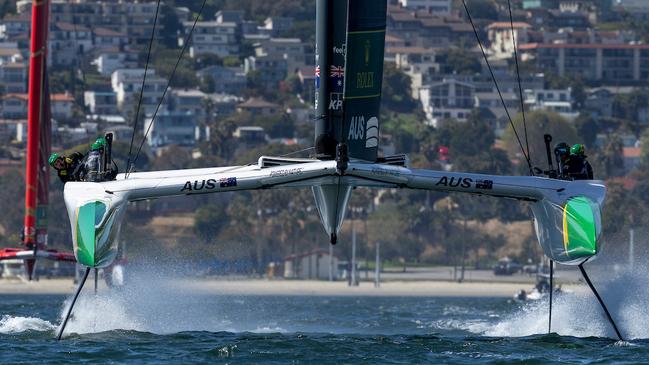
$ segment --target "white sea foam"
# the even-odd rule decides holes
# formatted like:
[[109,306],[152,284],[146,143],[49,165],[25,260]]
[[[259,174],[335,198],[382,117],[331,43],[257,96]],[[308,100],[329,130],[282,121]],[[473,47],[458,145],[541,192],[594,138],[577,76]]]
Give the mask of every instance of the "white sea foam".
[[[646,304],[649,300],[649,287],[645,284],[649,276],[646,269],[642,268],[615,270],[605,264],[599,268],[594,264],[588,268],[591,279],[605,302],[624,339],[636,339],[649,338],[649,308]],[[587,287],[577,293],[566,293],[555,297],[552,313],[552,331],[561,335],[584,337],[594,336],[616,338],[617,336],[596,299]],[[525,336],[546,333],[548,328],[548,303],[546,299],[525,304],[520,310],[506,316],[483,333],[490,336]]]
[[[181,283],[187,283],[176,273],[164,272],[147,267],[146,270],[130,268],[127,284],[122,288],[105,289],[101,288],[96,296],[91,288],[92,276],[88,281],[74,308],[73,315],[66,328],[65,333],[93,333],[120,329],[162,334],[176,333],[185,331],[234,332],[255,332],[262,333],[287,331],[272,321],[256,320],[246,320],[239,315],[248,307],[246,301],[234,299],[227,302],[226,308],[222,308],[224,303],[215,301],[215,297],[194,292],[187,288],[183,287]],[[61,309],[60,317],[63,318],[65,310],[69,304],[69,299]]]
[[49,331],[53,330],[57,327],[48,321],[39,318],[29,317],[25,317],[5,315],[0,318],[0,334],[10,334],[21,333],[27,331]]

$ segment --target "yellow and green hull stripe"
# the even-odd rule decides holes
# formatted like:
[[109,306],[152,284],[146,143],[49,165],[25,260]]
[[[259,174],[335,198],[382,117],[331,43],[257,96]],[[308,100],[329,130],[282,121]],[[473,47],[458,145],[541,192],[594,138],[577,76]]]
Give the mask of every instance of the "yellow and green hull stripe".
[[565,252],[569,258],[574,259],[585,257],[589,257],[597,254],[597,238],[596,213],[593,209],[598,209],[597,205],[591,202],[591,200],[585,197],[573,197],[568,200],[563,209],[563,241]]

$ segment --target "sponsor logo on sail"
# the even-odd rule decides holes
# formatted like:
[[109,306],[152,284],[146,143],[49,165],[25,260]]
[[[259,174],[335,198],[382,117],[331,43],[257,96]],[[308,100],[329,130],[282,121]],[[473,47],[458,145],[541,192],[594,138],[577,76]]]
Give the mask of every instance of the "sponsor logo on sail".
[[330,93],[330,99],[329,108],[327,109],[331,110],[338,111],[342,109],[343,101],[343,93]]
[[366,121],[364,116],[353,116],[351,119],[349,131],[347,139],[351,141],[361,140],[365,139],[365,148],[378,147],[378,117],[371,117]]

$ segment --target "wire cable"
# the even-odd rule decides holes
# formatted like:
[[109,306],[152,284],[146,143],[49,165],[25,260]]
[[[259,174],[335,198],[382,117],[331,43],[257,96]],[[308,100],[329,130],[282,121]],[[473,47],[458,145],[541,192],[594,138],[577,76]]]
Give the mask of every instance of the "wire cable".
[[[529,146],[528,136],[526,122],[525,110],[523,97],[523,93],[520,74],[517,51],[517,44],[514,31],[513,17],[512,13],[511,4],[511,0],[508,0],[508,5],[510,20],[512,41],[514,53],[515,65],[516,69],[519,92],[519,96],[522,116],[524,131],[526,147],[527,156],[531,158]],[[534,175],[533,171],[530,165],[530,175]]]
[[[155,119],[163,102],[167,92],[170,86],[176,71],[189,44],[197,23],[201,16],[206,4],[207,0],[203,0],[200,10],[195,18],[191,29],[184,41],[182,49],[171,73],[168,81],[161,97],[157,105],[153,115],[151,121],[147,127],[147,129],[139,146],[137,152],[133,161],[133,167],[139,156],[148,135],[152,127],[155,122]],[[127,167],[125,178],[127,178],[131,171]]]
[[531,163],[530,158],[527,154],[524,148],[519,135],[516,129],[510,114],[503,97],[497,81],[494,74],[476,28],[471,16],[468,8],[466,4],[466,0],[462,0],[462,3],[466,12],[468,19],[471,24],[479,46],[486,64],[488,68],[506,114],[522,153],[525,158],[528,165],[529,170],[533,171]]
[[[130,169],[132,149],[137,128],[144,90],[150,58],[153,42],[154,40],[159,11],[161,0],[157,0],[156,10],[152,29],[150,38],[149,43],[143,79],[135,116],[135,119],[133,127],[133,131],[130,143],[126,169],[125,172],[126,173],[125,178],[127,178]],[[135,162],[133,160],[133,165]]]

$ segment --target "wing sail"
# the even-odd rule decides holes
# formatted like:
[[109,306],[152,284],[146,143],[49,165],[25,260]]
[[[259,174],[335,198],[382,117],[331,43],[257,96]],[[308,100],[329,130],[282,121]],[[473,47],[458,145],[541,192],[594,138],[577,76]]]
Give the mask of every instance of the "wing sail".
[[367,0],[356,0],[349,2],[345,68],[343,126],[343,137],[348,146],[349,153],[351,157],[373,162],[377,160],[379,136],[379,123],[384,55],[387,1]]

